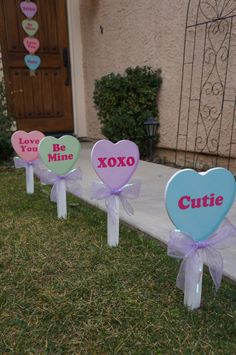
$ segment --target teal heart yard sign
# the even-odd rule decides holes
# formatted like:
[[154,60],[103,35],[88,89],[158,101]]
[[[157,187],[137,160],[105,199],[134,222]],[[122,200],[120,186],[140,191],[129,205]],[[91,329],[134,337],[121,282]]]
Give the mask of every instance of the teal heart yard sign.
[[179,271],[176,281],[176,286],[184,292],[184,304],[191,310],[199,308],[201,303],[203,268],[204,264],[208,266],[212,279],[217,290],[220,288],[223,271],[223,259],[221,253],[222,250],[236,243],[236,230],[226,217],[235,199],[235,180],[233,175],[227,170],[223,168],[215,168],[198,174],[195,170],[187,169],[177,172],[169,181],[166,188],[166,207],[169,215],[177,230],[171,231],[167,251],[168,255],[179,259],[183,259]]
[[80,151],[80,144],[77,138],[72,136],[66,135],[58,139],[54,137],[49,136],[42,139],[39,145],[39,155],[44,164],[49,170],[58,175],[65,175],[72,170],[78,159]]
[[195,242],[205,240],[213,233],[214,233],[226,216],[234,201],[235,197],[235,180],[233,175],[227,170],[223,168],[215,168],[203,173],[198,173],[191,169],[187,169],[177,172],[169,181],[166,188],[165,196],[167,212],[177,229],[191,237]]

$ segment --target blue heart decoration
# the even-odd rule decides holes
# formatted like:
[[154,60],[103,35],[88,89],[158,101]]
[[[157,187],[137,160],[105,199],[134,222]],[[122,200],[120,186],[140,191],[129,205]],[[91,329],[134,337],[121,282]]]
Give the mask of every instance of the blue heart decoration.
[[31,55],[29,54],[25,56],[24,59],[26,66],[32,71],[34,71],[40,66],[41,62],[41,58],[40,57],[36,55]]
[[195,241],[199,241],[206,240],[219,226],[224,219],[233,204],[235,197],[235,180],[233,175],[227,170],[223,168],[213,168],[204,173],[198,173],[191,169],[187,169],[177,172],[169,181],[166,187],[165,195],[167,211],[176,228],[190,236]]

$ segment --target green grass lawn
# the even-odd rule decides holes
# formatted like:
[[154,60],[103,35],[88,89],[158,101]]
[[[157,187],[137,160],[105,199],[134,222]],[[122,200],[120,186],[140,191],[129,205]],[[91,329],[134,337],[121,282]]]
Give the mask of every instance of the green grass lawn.
[[56,215],[56,205],[49,201],[49,187],[42,187],[37,182],[34,195],[26,195],[24,171],[1,168],[0,173],[0,247],[0,354],[172,354],[176,353],[191,354],[236,354],[236,287],[224,278],[221,289],[216,295],[208,272],[204,276],[202,305],[199,310],[190,312],[183,305],[183,294],[174,285],[180,263],[166,255],[166,249],[159,245],[157,241],[149,239],[144,235],[121,225],[120,244],[117,248],[108,248],[106,241],[106,214],[90,206],[76,198],[68,195],[68,202],[75,205],[68,208],[69,216],[67,220],[57,220]]

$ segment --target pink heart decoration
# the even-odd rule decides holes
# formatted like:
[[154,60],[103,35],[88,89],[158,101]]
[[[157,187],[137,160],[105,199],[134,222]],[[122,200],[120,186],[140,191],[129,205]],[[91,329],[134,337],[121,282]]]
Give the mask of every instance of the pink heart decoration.
[[37,12],[37,5],[35,3],[31,2],[24,1],[20,3],[20,7],[23,13],[26,17],[30,19],[34,17]]
[[115,144],[107,140],[99,140],[94,146],[91,153],[91,159],[92,165],[96,173],[103,182],[103,183],[109,187],[113,190],[117,190],[124,186],[129,181],[131,177],[134,173],[138,165],[139,161],[139,150],[136,144],[131,141],[127,140],[121,140]]
[[37,159],[38,159],[38,146],[40,142],[44,137],[43,133],[39,131],[32,131],[28,133],[24,131],[17,131],[12,135],[11,140],[11,142],[14,149],[18,156],[27,161],[33,161]]
[[39,40],[36,38],[27,37],[23,39],[24,46],[26,49],[30,54],[34,54],[39,48],[40,44]]

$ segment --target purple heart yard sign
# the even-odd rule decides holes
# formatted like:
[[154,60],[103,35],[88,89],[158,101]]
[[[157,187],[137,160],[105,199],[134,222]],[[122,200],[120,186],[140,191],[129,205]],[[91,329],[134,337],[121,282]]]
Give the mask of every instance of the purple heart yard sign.
[[105,202],[107,210],[107,226],[108,246],[117,246],[119,242],[119,201],[121,202],[123,207],[128,214],[133,214],[133,210],[132,207],[127,200],[129,198],[137,198],[140,191],[140,182],[137,181],[127,184],[137,168],[139,161],[139,150],[136,144],[128,140],[124,140],[120,141],[115,144],[107,140],[101,140],[96,143],[93,148],[91,154],[91,159],[92,165],[96,173],[102,182],[94,183],[92,189],[92,199],[105,199]]
[[138,165],[139,161],[139,150],[136,144],[131,141],[127,140],[122,140],[115,144],[107,140],[99,140],[94,146],[92,150],[91,157],[92,165],[96,173],[106,186],[113,190],[117,190],[124,186],[129,181],[131,177],[134,173]]

